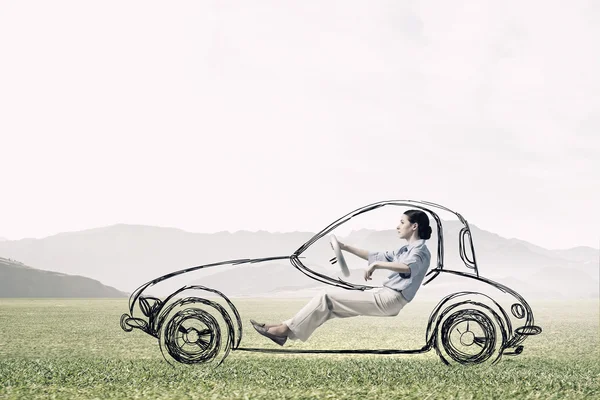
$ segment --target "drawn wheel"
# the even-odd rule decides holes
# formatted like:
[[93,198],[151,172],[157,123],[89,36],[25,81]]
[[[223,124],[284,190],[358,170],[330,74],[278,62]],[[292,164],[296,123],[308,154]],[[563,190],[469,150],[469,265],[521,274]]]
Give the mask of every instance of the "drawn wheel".
[[199,307],[201,304],[191,304],[183,302],[174,306],[162,325],[159,338],[161,351],[166,360],[170,363],[174,361],[185,364],[196,364],[216,361],[220,363],[228,354],[230,341],[227,329],[221,329],[219,322],[210,312]]
[[469,309],[453,310],[440,318],[436,335],[436,351],[445,364],[468,364],[495,363],[500,359],[504,334],[496,319],[497,315],[493,310],[468,308]]

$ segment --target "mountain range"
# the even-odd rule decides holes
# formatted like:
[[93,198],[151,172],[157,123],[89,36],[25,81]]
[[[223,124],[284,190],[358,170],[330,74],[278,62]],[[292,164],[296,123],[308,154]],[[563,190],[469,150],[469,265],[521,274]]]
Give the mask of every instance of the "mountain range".
[[[0,241],[0,256],[19,261],[34,268],[87,277],[129,293],[142,284],[167,273],[193,266],[229,260],[290,255],[315,234],[308,232],[272,233],[264,231],[252,232],[247,231],[207,233],[192,233],[173,228],[118,224],[112,226],[59,234],[45,238]],[[599,250],[587,246],[561,250],[549,250],[521,240],[504,238],[470,224],[480,274],[537,297],[582,298],[598,297],[599,265]],[[269,264],[269,266],[255,265],[248,269],[212,268],[202,272],[202,283],[207,286],[226,283],[230,296],[273,294],[313,289],[322,285],[300,273],[287,263]],[[339,239],[358,247],[378,250],[393,249],[402,245],[394,230],[379,230],[359,229]],[[458,257],[458,221],[444,221],[444,268],[464,268]],[[322,239],[310,247],[312,268],[330,276],[336,275],[336,269],[327,262],[334,256],[327,240]],[[359,279],[367,263],[350,255],[348,259],[353,275]],[[427,242],[433,257],[437,252],[436,234]],[[436,261],[432,257],[432,268]]]

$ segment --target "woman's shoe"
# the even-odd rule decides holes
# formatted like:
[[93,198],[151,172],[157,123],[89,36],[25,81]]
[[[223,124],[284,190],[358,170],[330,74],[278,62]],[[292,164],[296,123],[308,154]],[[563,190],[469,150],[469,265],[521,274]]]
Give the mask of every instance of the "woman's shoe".
[[265,328],[265,323],[259,323],[256,321],[252,319],[250,319],[251,324],[256,327],[256,326]]
[[287,336],[279,336],[269,333],[265,327],[259,326],[253,324],[254,329],[260,334],[270,339],[279,345],[282,346],[285,344],[288,338]]

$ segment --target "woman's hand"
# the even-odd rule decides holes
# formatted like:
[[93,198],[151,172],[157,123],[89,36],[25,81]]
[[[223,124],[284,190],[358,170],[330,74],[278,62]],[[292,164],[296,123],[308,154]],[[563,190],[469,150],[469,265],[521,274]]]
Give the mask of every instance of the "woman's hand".
[[[348,252],[357,256],[365,260],[368,260],[369,252],[366,250],[361,249],[353,247],[354,246],[347,245],[342,242],[338,240],[338,243],[341,251],[342,250]],[[331,246],[333,250],[333,245],[331,245]]]
[[[346,247],[345,244],[337,239],[340,250],[342,250],[346,251]],[[330,245],[333,251],[334,248],[333,245],[330,241]]]
[[378,264],[377,262],[373,262],[373,263],[369,265],[365,272],[364,277],[365,281],[372,280],[371,276],[376,269],[378,268]]

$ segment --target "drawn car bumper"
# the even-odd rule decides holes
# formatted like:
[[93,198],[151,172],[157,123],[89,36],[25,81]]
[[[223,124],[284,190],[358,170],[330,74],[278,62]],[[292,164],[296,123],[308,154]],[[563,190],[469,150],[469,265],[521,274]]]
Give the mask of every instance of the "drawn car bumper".
[[[542,332],[542,328],[538,326],[532,325],[525,326],[519,327],[515,329],[515,334],[523,336],[524,335],[528,336],[537,335]],[[515,347],[504,348],[503,355],[518,355],[522,353],[524,349],[524,345],[519,345]]]
[[532,325],[527,325],[525,326],[519,327],[515,329],[515,333],[521,335],[525,335],[529,336],[536,335],[540,334],[542,332],[542,328],[538,326]]
[[145,331],[147,327],[147,322],[143,319],[131,317],[127,314],[123,314],[121,317],[120,324],[122,329],[127,332],[131,332],[134,328],[143,330]]

